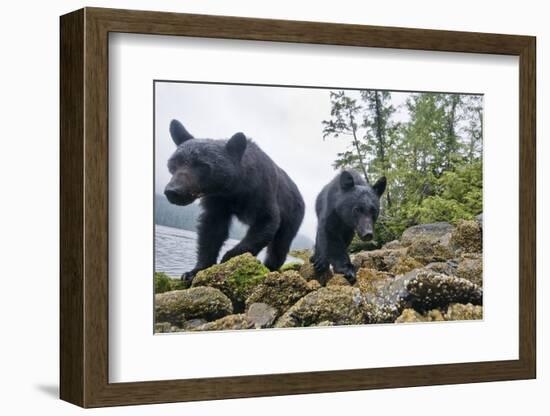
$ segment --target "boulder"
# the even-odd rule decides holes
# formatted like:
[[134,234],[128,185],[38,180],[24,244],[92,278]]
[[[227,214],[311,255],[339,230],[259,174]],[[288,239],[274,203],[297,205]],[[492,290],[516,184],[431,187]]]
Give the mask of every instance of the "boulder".
[[477,305],[482,304],[482,289],[477,285],[465,279],[455,277],[422,270],[416,274],[416,276],[407,283],[406,290],[408,292],[404,300],[411,305],[416,310],[421,312],[437,308],[443,308],[452,303],[471,303]]
[[181,327],[186,320],[198,318],[199,319],[204,319],[208,321],[220,318],[233,312],[233,307],[230,299],[219,290],[211,287],[196,287],[188,289],[166,292],[155,295],[155,310],[156,322],[168,322],[174,325]]
[[374,269],[362,268],[358,270],[356,277],[356,282],[354,286],[359,288],[363,294],[376,294],[380,288],[381,288],[393,281],[393,276],[386,272],[380,272]]
[[308,284],[308,282],[295,271],[287,271],[283,273],[277,272],[272,272],[266,275],[262,282],[256,286],[246,300],[247,309],[251,304],[258,303],[264,303],[274,307],[277,311],[277,317],[283,313],[300,299],[312,290]]
[[319,324],[327,321],[339,325],[360,324],[365,322],[365,313],[363,301],[360,289],[347,286],[335,286],[331,287],[324,287],[307,295],[301,299],[281,316],[274,326],[278,328],[293,327],[305,327]]
[[157,333],[167,333],[171,332],[172,324],[169,322],[156,322],[154,328],[154,332]]
[[310,291],[314,291],[319,289],[321,288],[321,284],[316,280],[311,280],[307,281],[307,287],[308,287]]
[[401,239],[401,244],[404,246],[408,246],[419,241],[427,241],[433,243],[439,242],[443,238],[453,230],[453,226],[446,222],[439,222],[437,223],[416,225],[408,228],[403,232]]
[[289,262],[291,263],[287,263],[282,266],[279,271],[281,272],[290,271],[296,271],[298,272],[301,268],[303,264],[304,263],[298,262]]
[[461,261],[460,261],[456,270],[456,276],[468,280],[473,283],[479,286],[482,286],[483,278],[483,263],[482,256],[478,254],[467,254],[463,255]]
[[258,329],[261,328],[267,328],[272,326],[278,316],[278,310],[270,305],[263,303],[252,303],[248,308],[246,315],[249,320],[254,323],[254,328]]
[[469,221],[462,221],[458,223],[455,229],[452,233],[451,244],[455,246],[463,253],[481,253],[482,249],[482,230],[480,224],[474,220]]
[[483,319],[483,308],[481,305],[463,304],[456,303],[449,305],[445,314],[445,320],[451,321],[460,320],[479,320]]
[[437,273],[444,274],[451,276],[456,275],[457,266],[458,266],[457,262],[453,260],[448,260],[444,262],[435,262],[427,264],[424,268],[425,270],[429,270],[433,271]]
[[385,243],[382,247],[382,249],[396,249],[403,248],[403,246],[399,240],[392,240],[392,241]]
[[435,242],[426,240],[419,240],[411,243],[407,251],[407,255],[423,265],[435,262],[440,262],[445,261],[454,257],[453,251],[448,247],[438,241]]
[[234,310],[237,312],[244,310],[245,301],[255,287],[262,282],[269,271],[261,262],[249,253],[247,253],[232,258],[224,263],[215,265],[208,268],[197,273],[192,282],[192,287],[212,287],[220,290],[233,301]]

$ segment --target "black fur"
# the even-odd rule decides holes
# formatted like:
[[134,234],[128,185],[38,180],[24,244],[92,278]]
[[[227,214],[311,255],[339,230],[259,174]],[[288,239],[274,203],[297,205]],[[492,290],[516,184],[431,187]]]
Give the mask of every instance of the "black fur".
[[271,270],[277,270],[284,263],[292,241],[300,227],[304,214],[304,203],[298,188],[285,172],[279,167],[253,142],[247,139],[243,133],[236,133],[228,140],[194,139],[177,120],[172,120],[169,132],[178,147],[167,163],[172,177],[165,190],[165,195],[172,204],[187,205],[201,197],[202,210],[198,225],[198,260],[194,269],[183,274],[182,279],[191,280],[197,272],[215,264],[221,247],[228,236],[229,228],[233,215],[250,227],[243,239],[223,256],[222,262],[246,252],[256,255],[267,245],[266,266]]
[[350,260],[347,250],[353,238],[355,231],[363,240],[369,240],[373,238],[374,224],[379,214],[380,198],[386,187],[386,178],[382,177],[371,187],[359,173],[351,170],[344,170],[322,189],[316,200],[316,212],[318,219],[318,224],[314,254],[311,259],[317,274],[323,274],[332,266],[335,273],[340,273],[353,283],[355,279],[355,270]]

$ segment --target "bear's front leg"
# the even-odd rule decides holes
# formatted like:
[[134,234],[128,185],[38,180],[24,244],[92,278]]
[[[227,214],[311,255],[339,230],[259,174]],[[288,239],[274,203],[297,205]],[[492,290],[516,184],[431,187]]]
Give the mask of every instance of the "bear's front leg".
[[316,236],[314,253],[310,260],[317,274],[322,274],[326,273],[330,269],[330,265],[328,257],[328,245],[327,236],[325,231],[323,225],[319,225]]
[[278,214],[272,214],[268,215],[265,215],[250,226],[244,238],[234,247],[225,253],[221,261],[222,263],[232,258],[248,252],[255,256],[272,241],[276,233],[280,223],[280,218]]
[[220,250],[223,244],[228,237],[231,215],[224,202],[205,197],[201,202],[203,209],[198,221],[198,255],[197,262],[194,268],[181,276],[182,280],[191,281],[198,272],[215,264]]
[[334,238],[330,244],[330,251],[329,255],[330,259],[330,263],[332,264],[334,273],[343,274],[346,278],[351,284],[355,283],[356,279],[356,273],[355,269],[347,252],[347,246],[344,241],[340,238]]

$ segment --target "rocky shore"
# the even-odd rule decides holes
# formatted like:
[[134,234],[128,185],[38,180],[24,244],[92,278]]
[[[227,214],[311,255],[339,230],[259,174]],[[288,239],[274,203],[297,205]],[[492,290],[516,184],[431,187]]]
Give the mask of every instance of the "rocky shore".
[[311,253],[307,251],[293,252],[293,256],[302,259],[303,263],[288,263],[276,272],[271,272],[250,254],[245,254],[199,272],[190,287],[185,287],[182,282],[160,273],[155,273],[155,332],[199,331],[323,326],[441,321],[482,319],[483,312],[482,265],[482,216],[475,220],[461,222],[455,226],[447,223],[423,224],[406,229],[400,239],[388,243],[381,249],[356,253],[351,259],[357,270],[357,279],[352,286],[342,275],[334,274],[316,276],[308,259]]

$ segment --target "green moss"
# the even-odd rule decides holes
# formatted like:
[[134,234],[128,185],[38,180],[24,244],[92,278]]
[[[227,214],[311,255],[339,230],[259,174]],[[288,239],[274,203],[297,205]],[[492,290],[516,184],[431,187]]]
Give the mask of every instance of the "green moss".
[[154,275],[155,293],[158,294],[166,292],[175,290],[179,290],[188,288],[189,284],[185,282],[180,279],[176,279],[169,276],[163,272],[155,272]]
[[208,286],[216,288],[220,290],[231,299],[237,311],[244,310],[244,302],[253,289],[262,282],[269,271],[262,263],[249,253],[245,254],[235,257],[222,264],[215,265],[207,269],[200,271],[195,277],[192,284],[193,287],[204,286]]

